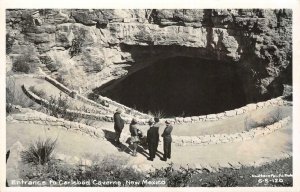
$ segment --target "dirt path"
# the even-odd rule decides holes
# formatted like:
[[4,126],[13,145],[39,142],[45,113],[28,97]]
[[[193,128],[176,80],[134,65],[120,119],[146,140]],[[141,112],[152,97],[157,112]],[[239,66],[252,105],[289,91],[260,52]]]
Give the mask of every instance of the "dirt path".
[[[238,162],[239,162],[245,165],[263,161],[273,160],[280,157],[283,152],[292,152],[292,126],[290,122],[287,127],[265,136],[258,137],[254,139],[242,142],[236,143],[215,144],[206,146],[172,146],[172,159],[165,162],[161,161],[157,156],[153,162],[147,160],[145,156],[139,153],[137,157],[132,157],[126,149],[127,143],[123,147],[124,150],[120,152],[113,144],[106,140],[102,140],[94,138],[74,132],[69,131],[62,127],[53,127],[45,125],[44,126],[32,124],[11,123],[7,122],[7,133],[6,137],[7,141],[7,149],[16,142],[19,141],[26,147],[32,141],[33,141],[39,137],[45,138],[44,137],[58,138],[58,144],[56,149],[56,153],[63,154],[70,156],[74,156],[81,158],[91,159],[95,156],[104,157],[108,155],[119,155],[125,158],[129,158],[129,164],[135,165],[140,169],[147,169],[150,167],[160,168],[168,165],[168,163],[173,162],[175,166],[187,166],[188,163],[190,167],[199,168],[204,167],[208,168],[213,167],[230,167],[229,162],[231,165],[240,166]],[[158,150],[162,152],[162,145],[160,145]]]

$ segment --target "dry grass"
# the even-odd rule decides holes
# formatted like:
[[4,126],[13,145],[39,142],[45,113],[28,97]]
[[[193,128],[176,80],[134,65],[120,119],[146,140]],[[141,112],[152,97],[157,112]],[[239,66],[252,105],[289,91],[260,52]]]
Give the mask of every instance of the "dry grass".
[[278,107],[273,111],[272,111],[263,118],[252,117],[251,115],[247,115],[244,120],[244,125],[246,130],[248,131],[251,129],[259,127],[265,127],[269,125],[273,124],[277,122],[283,118],[282,109],[279,107]]
[[55,148],[57,139],[53,140],[49,138],[43,140],[40,138],[38,138],[35,142],[31,143],[29,147],[24,151],[21,154],[22,161],[25,163],[32,163],[36,165],[43,165],[47,163],[52,159],[52,155]]
[[12,107],[11,109],[10,104],[17,105],[19,105],[26,108],[31,107],[33,107],[35,103],[31,100],[23,93],[21,89],[16,86],[16,84],[15,79],[11,78],[7,78],[6,85],[6,112],[8,113],[12,112]]

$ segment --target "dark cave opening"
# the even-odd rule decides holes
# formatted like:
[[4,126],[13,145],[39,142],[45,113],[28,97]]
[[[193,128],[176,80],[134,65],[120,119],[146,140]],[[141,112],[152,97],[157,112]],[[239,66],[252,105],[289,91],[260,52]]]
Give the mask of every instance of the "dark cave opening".
[[[159,61],[128,76],[113,87],[106,87],[100,94],[108,97],[130,107],[146,113],[155,113],[162,112],[166,117],[183,116],[190,116],[210,114],[222,112],[240,107],[246,105],[246,100],[243,82],[240,77],[236,63],[228,63],[220,61],[205,60],[200,58],[180,57],[174,57]],[[102,89],[100,87],[98,91]]]

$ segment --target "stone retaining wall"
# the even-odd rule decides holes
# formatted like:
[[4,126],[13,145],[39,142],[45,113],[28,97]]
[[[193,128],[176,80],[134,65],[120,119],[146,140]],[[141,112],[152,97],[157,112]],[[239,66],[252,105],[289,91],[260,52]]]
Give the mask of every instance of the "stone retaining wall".
[[26,77],[31,78],[43,79],[46,77],[44,75],[38,74],[12,74],[14,75],[9,75],[5,77],[8,78],[22,78]]
[[86,98],[81,95],[79,95],[76,91],[69,89],[65,86],[54,79],[48,76],[45,76],[44,79],[50,83],[61,91],[73,98],[89,104],[93,106],[98,107],[109,112],[113,112],[112,110],[100,104]]
[[213,144],[226,143],[239,142],[252,139],[256,137],[261,136],[267,135],[277,130],[285,127],[291,119],[291,117],[287,117],[273,124],[269,125],[265,127],[260,127],[254,128],[248,131],[244,131],[240,133],[230,134],[216,134],[212,135],[196,136],[172,136],[173,140],[173,144],[174,143],[179,146],[190,145],[201,145],[205,146],[206,145]]
[[263,108],[271,106],[292,106],[292,102],[288,101],[282,99],[282,97],[278,97],[264,102],[260,102],[255,104],[253,103],[240,108],[216,114],[203,115],[201,116],[184,117],[166,118],[162,119],[162,121],[168,120],[173,124],[189,123],[205,121],[215,121],[225,119],[239,115],[252,111]]
[[[113,116],[111,115],[106,115],[100,114],[90,113],[74,110],[66,109],[66,113],[70,115],[73,115],[77,117],[88,119],[90,119],[102,121],[113,122]],[[49,102],[46,100],[42,98],[41,98],[32,92],[24,85],[22,85],[22,89],[25,94],[26,95],[32,100],[38,104],[44,106],[49,106]],[[131,122],[132,119],[133,118],[127,115],[123,115],[126,117],[123,117],[125,123],[128,124]],[[147,124],[147,120],[139,120],[138,124]]]
[[105,139],[104,134],[104,133],[101,129],[97,129],[94,127],[79,123],[65,120],[61,118],[52,117],[45,114],[38,112],[34,111],[30,113],[20,114],[12,114],[8,116],[7,117],[7,121],[18,123],[38,124],[42,125],[59,126],[65,127],[68,130],[79,131],[87,134],[93,137],[102,138],[100,139]]
[[[70,115],[74,115],[74,116],[88,119],[92,119],[96,120],[112,122],[113,120],[112,116],[99,114],[89,113],[78,111],[74,110],[66,109],[66,113]],[[25,85],[22,85],[22,89],[23,91],[30,99],[39,104],[46,107],[50,105],[48,101],[44,99],[43,99],[36,95],[27,88],[26,87]],[[59,107],[57,106],[56,106],[57,108]]]
[[[225,143],[240,142],[252,139],[256,137],[267,135],[276,131],[280,129],[285,128],[291,119],[291,117],[287,117],[273,124],[269,125],[265,127],[260,127],[254,128],[249,131],[244,131],[239,133],[229,134],[220,134],[197,136],[180,136],[172,135],[173,143],[178,146],[195,145],[205,146],[205,145]],[[28,113],[22,114],[12,114],[7,117],[7,121],[14,122],[30,123],[37,124],[41,124],[55,126],[62,126],[68,129],[77,130],[96,137],[104,139],[105,135],[102,129],[98,129],[94,127],[79,123],[65,120],[61,118],[52,117],[42,113],[31,110],[33,111]],[[130,136],[124,133],[121,140],[124,141]],[[113,138],[113,135],[109,136]]]
[[69,89],[65,86],[52,78],[48,76],[45,76],[44,79],[50,83],[61,91],[65,93],[70,96],[72,92],[73,91]]
[[[83,96],[77,93],[76,91],[68,89],[68,88],[54,79],[48,76],[45,76],[45,80],[46,80],[60,90],[65,93],[74,98],[76,98],[82,101],[94,106],[103,108],[108,111],[111,112],[115,112],[109,108],[102,105]],[[106,102],[110,105],[112,105],[125,111],[129,114],[133,116],[138,116],[142,118],[146,118],[148,119],[152,117],[148,115],[143,113],[116,102],[106,97],[100,96],[99,94],[99,99]]]

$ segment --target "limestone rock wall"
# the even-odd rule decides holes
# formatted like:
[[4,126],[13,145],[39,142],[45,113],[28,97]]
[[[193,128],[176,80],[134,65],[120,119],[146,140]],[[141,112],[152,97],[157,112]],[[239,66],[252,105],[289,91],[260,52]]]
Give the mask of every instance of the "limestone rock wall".
[[[27,10],[6,10],[6,27],[7,57],[10,62],[7,63],[7,71],[11,72],[11,66],[23,55],[30,55],[29,61],[41,67],[44,71],[76,89],[80,88],[88,92],[92,89],[112,80],[117,79],[134,72],[151,64],[160,59],[177,56],[197,57],[214,60],[222,60],[234,63],[240,70],[240,74],[244,77],[245,91],[250,102],[256,95],[274,97],[279,95],[283,84],[291,84],[292,56],[292,11],[287,9],[276,10],[266,9],[229,9],[223,10],[219,9],[191,10],[178,9],[166,10],[151,9],[145,10],[80,10],[76,9],[60,10],[56,9],[52,10],[47,9]],[[76,54],[70,54],[74,49],[74,45],[78,45],[80,51]]]

